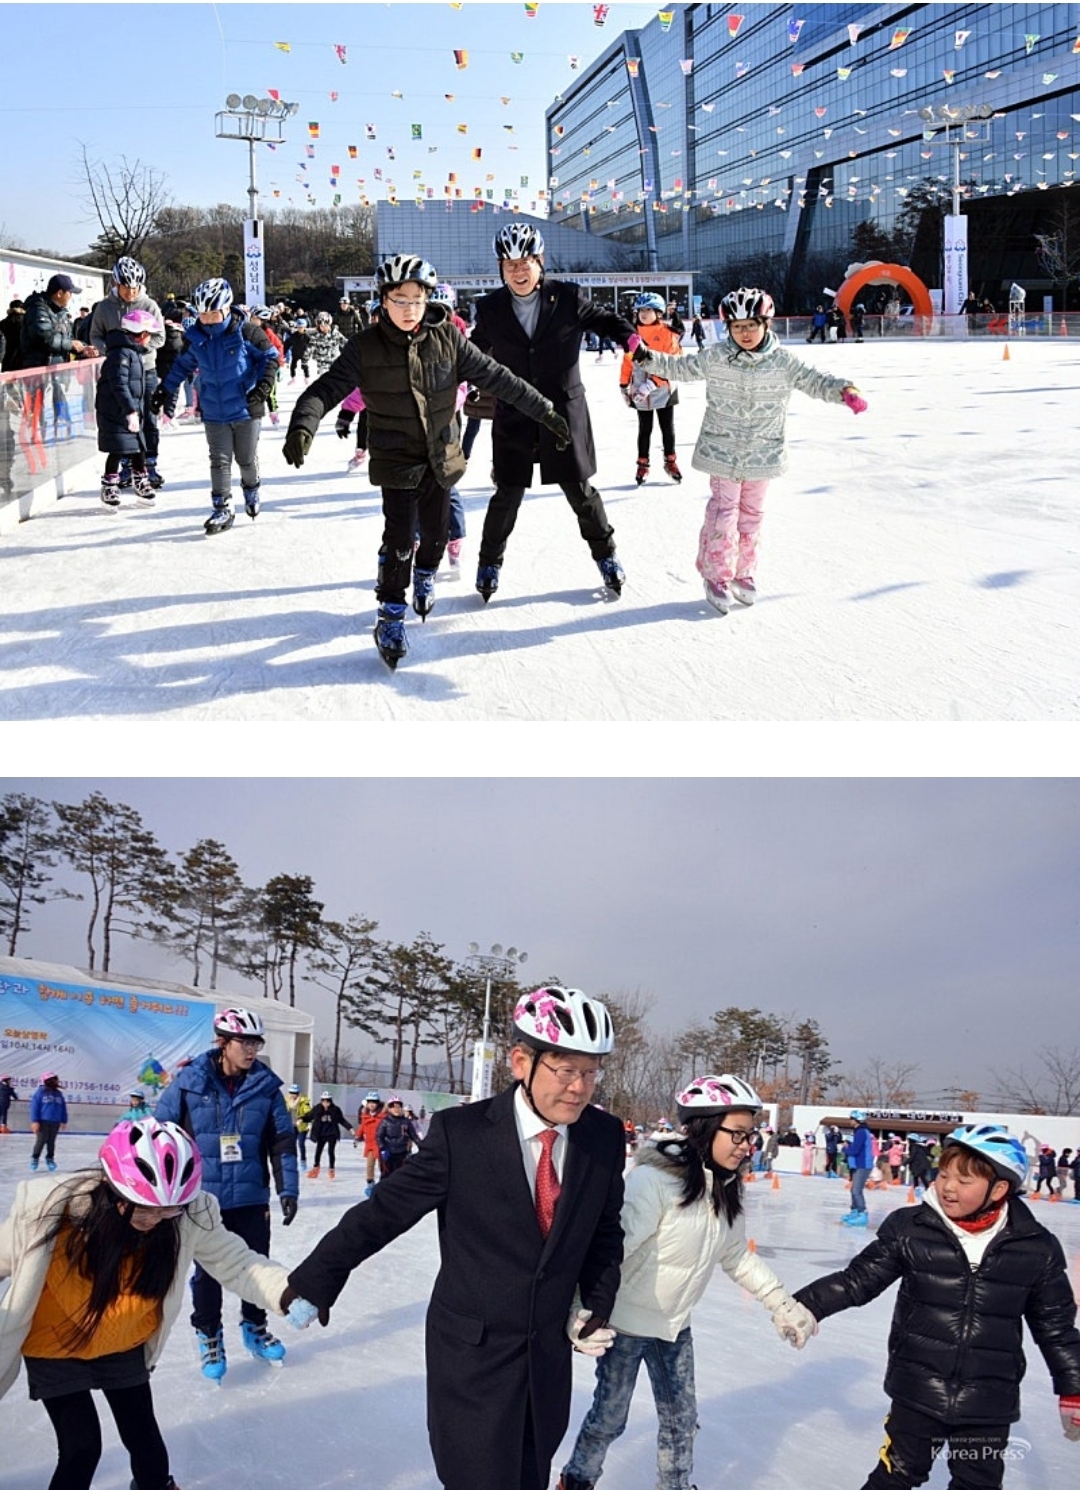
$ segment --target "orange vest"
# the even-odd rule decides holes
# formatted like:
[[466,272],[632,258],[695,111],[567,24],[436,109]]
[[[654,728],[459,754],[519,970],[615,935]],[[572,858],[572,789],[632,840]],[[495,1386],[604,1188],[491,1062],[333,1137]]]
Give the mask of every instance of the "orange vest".
[[135,1271],[135,1259],[128,1259],[121,1270],[121,1293],[105,1310],[91,1339],[75,1350],[65,1343],[72,1323],[83,1315],[91,1294],[91,1283],[68,1258],[66,1248],[72,1227],[65,1223],[57,1238],[44,1285],[27,1335],[22,1346],[22,1355],[31,1357],[91,1359],[132,1349],[148,1340],[158,1328],[161,1318],[161,1303],[133,1294],[130,1290]]
[[[650,350],[679,356],[682,352],[681,339],[666,325],[660,321],[647,326],[638,325],[635,329],[643,342]],[[634,365],[632,354],[624,354],[620,375],[620,387],[626,388],[630,383]],[[650,372],[649,376],[659,385],[667,381]]]

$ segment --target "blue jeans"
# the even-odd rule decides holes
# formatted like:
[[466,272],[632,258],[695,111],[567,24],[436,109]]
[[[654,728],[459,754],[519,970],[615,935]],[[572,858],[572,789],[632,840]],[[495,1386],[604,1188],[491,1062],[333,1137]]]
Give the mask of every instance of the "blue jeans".
[[851,1189],[851,1210],[865,1212],[867,1208],[864,1197],[864,1189],[870,1170],[865,1168],[856,1168],[851,1171],[852,1188]]
[[643,1359],[648,1372],[658,1416],[658,1490],[689,1490],[693,1461],[693,1440],[697,1425],[693,1348],[691,1330],[687,1325],[674,1342],[617,1334],[614,1343],[598,1361],[593,1403],[581,1427],[570,1459],[562,1473],[592,1483],[599,1479],[608,1447],[625,1429],[640,1365]]

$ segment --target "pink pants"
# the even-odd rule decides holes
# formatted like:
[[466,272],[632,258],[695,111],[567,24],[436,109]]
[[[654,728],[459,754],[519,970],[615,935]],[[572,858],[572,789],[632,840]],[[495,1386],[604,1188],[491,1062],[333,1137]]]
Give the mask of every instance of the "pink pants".
[[708,503],[700,535],[697,568],[704,579],[713,584],[728,584],[733,578],[753,577],[756,567],[758,535],[762,520],[764,499],[769,485],[768,480],[741,481],[712,476],[710,482],[712,495]]

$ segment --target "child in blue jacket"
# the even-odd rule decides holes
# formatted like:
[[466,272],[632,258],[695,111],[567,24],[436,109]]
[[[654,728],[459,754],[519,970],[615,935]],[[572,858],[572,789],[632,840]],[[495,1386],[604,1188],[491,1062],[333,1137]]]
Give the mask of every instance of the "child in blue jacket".
[[273,392],[278,366],[276,350],[260,326],[233,308],[233,292],[227,281],[213,278],[197,286],[191,299],[198,317],[186,330],[186,344],[150,400],[153,411],[160,412],[185,379],[199,372],[199,401],[210,457],[213,512],[204,525],[208,536],[228,530],[234,522],[231,494],[231,471],[234,457],[240,469],[245,509],[253,520],[260,509],[257,449],[262,418]]
[[43,1075],[41,1084],[35,1091],[31,1099],[30,1112],[31,1132],[36,1136],[29,1166],[32,1172],[38,1169],[42,1150],[46,1152],[46,1166],[49,1171],[55,1171],[57,1167],[55,1160],[55,1146],[57,1134],[68,1122],[66,1102],[60,1088],[60,1082],[57,1073],[50,1071]]

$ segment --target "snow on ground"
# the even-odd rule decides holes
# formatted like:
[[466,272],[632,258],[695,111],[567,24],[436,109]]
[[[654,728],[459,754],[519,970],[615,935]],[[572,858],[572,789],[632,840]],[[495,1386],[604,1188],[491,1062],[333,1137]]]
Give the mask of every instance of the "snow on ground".
[[[231,1366],[220,1388],[205,1382],[198,1370],[193,1333],[181,1317],[153,1379],[155,1400],[180,1490],[267,1490],[360,1485],[381,1490],[437,1490],[425,1430],[423,1314],[438,1260],[435,1223],[429,1218],[357,1270],[333,1312],[330,1327],[300,1334],[282,1325],[289,1356],[279,1370],[256,1362],[239,1350],[238,1302],[226,1295],[226,1343]],[[875,1462],[887,1400],[882,1390],[887,1333],[895,1292],[829,1321],[801,1354],[779,1341],[762,1307],[718,1273],[694,1315],[700,1426],[694,1479],[701,1490],[828,1490],[860,1484]],[[784,1176],[778,1191],[761,1179],[748,1189],[748,1235],[791,1289],[843,1264],[873,1236],[838,1225],[849,1202],[840,1182]],[[1076,1481],[1079,1446],[1064,1440],[1046,1366],[1029,1339],[1022,1419],[1014,1426],[1006,1490],[1060,1490]],[[54,1462],[54,1439],[45,1411],[28,1400],[22,1374],[0,1406],[5,1490],[43,1490]],[[288,1231],[275,1219],[271,1253],[284,1265],[295,1265],[362,1191],[362,1163],[350,1144],[343,1146],[336,1182],[302,1180],[299,1217]],[[614,1490],[654,1490],[655,1413],[643,1371],[626,1433],[609,1451],[604,1484]],[[1060,1237],[1069,1260],[1074,1290],[1080,1293],[1080,1206],[1041,1201],[1034,1214]],[[6,1215],[30,1153],[26,1134],[0,1138],[0,1215]],[[127,1490],[130,1469],[104,1405],[104,1453],[94,1490]],[[553,1484],[591,1399],[593,1367],[577,1358],[570,1432],[554,1465]],[[64,1171],[93,1162],[98,1139],[61,1135],[58,1152]],[[902,1187],[869,1195],[872,1223],[888,1208],[908,1203]],[[940,1464],[928,1484],[942,1490],[948,1477]]]
[[1066,339],[1001,342],[920,341],[793,347],[798,354],[853,378],[870,401],[863,417],[794,394],[789,423],[790,471],[769,493],[760,559],[758,606],[719,617],[705,605],[694,563],[708,480],[690,466],[704,396],[701,386],[683,388],[676,423],[683,484],[676,488],[658,470],[641,490],[633,484],[636,420],[618,396],[616,366],[585,354],[583,369],[597,435],[598,475],[629,581],[620,601],[609,602],[559,489],[542,487],[526,498],[496,596],[486,608],[473,588],[478,540],[488,496],[489,431],[481,431],[462,490],[469,525],[461,583],[439,583],[436,611],[424,625],[410,615],[411,654],[392,675],[373,650],[374,574],[382,523],[377,490],[344,470],[351,448],[326,420],[302,472],[287,469],[279,451],[297,386],[283,385],[283,425],[262,429],[263,514],[210,541],[201,530],[210,505],[203,431],[179,426],[164,434],[161,463],[168,482],[157,512],[102,509],[90,474],[84,495],[73,495],[4,539],[0,664],[0,720],[850,721],[1054,721],[1078,718],[1077,610],[1080,576],[1075,508],[1075,406],[1080,350]]

